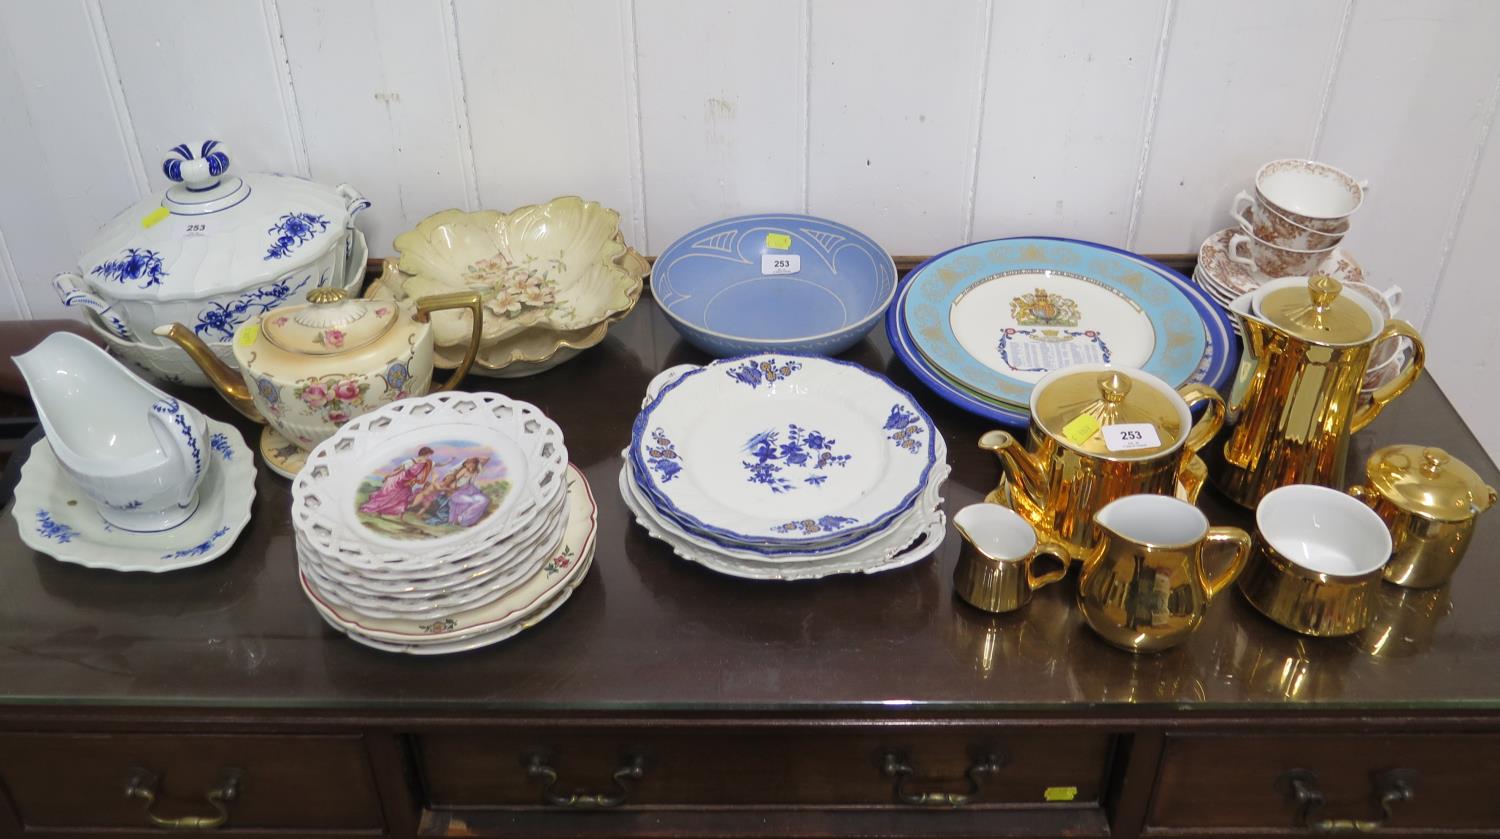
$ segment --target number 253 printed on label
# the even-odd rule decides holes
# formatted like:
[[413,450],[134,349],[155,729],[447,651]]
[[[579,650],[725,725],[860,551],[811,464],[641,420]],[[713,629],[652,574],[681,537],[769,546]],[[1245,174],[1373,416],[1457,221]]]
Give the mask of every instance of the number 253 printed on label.
[[800,254],[773,254],[762,254],[761,265],[762,275],[794,274],[800,272]]
[[1156,427],[1149,423],[1124,423],[1104,426],[1101,431],[1107,450],[1116,452],[1159,447],[1161,443]]

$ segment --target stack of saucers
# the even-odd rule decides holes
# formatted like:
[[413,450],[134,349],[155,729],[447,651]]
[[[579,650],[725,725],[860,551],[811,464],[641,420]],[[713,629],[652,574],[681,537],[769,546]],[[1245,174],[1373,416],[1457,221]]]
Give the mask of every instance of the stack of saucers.
[[413,654],[438,654],[477,648],[509,638],[555,611],[582,579],[593,556],[597,511],[584,476],[568,464],[561,430],[534,406],[495,394],[445,393],[400,401],[352,420],[311,452],[293,487],[293,520],[303,589],[325,621],[357,642],[380,649]]
[[641,526],[683,558],[724,574],[755,579],[812,579],[840,573],[873,573],[907,565],[930,555],[942,541],[945,525],[939,490],[949,473],[944,440],[915,399],[883,378],[856,365],[813,356],[761,354],[666,370],[652,382],[633,431],[619,480],[621,495]]

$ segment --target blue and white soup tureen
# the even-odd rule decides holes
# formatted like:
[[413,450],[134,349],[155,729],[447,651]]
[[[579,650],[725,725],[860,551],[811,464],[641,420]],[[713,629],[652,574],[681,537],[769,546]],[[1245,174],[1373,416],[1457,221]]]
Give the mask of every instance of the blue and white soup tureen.
[[217,141],[208,140],[195,149],[184,144],[172,149],[162,168],[172,185],[162,194],[143,199],[106,224],[82,254],[79,273],[59,273],[52,282],[65,305],[91,308],[109,330],[123,339],[149,346],[165,345],[153,332],[156,326],[181,322],[208,343],[227,342],[241,323],[291,300],[299,301],[314,287],[343,284],[354,239],[353,218],[370,204],[348,184],[332,187],[291,176],[268,174],[231,175],[229,151]]

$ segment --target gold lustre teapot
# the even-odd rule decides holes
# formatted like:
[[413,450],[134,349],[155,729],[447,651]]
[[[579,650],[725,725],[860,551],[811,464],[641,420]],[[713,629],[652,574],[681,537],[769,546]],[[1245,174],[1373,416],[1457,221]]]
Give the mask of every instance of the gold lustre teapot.
[[[1224,415],[1224,401],[1211,387],[1192,383],[1175,390],[1157,377],[1140,370],[1099,364],[1080,364],[1052,372],[1040,380],[1031,393],[1028,441],[1025,447],[1007,431],[991,431],[982,436],[979,445],[997,454],[1009,489],[1009,504],[1047,537],[1061,542],[1080,557],[1098,541],[1093,515],[1111,501],[1136,493],[1173,494],[1192,504],[1203,482],[1204,466],[1195,454],[1220,430]],[[1189,406],[1207,403],[1203,417],[1193,424]],[[990,498],[1004,502],[998,490]]]
[[[1425,350],[1419,333],[1403,320],[1386,320],[1380,310],[1363,296],[1341,294],[1343,284],[1324,274],[1308,278],[1294,277],[1271,281],[1229,304],[1243,331],[1243,352],[1230,397],[1225,424],[1229,431],[1221,449],[1210,450],[1212,480],[1233,502],[1253,508],[1267,492],[1292,483],[1342,487],[1349,437],[1371,423],[1383,408],[1414,383],[1424,366]],[[1356,407],[1367,365],[1376,344],[1405,337],[1414,346],[1411,366],[1372,393],[1369,405]]]
[[429,313],[446,309],[468,309],[474,320],[467,354],[442,389],[454,387],[468,371],[477,353],[481,332],[482,306],[477,291],[423,297],[411,304],[349,298],[345,289],[324,287],[308,291],[306,305],[283,306],[252,317],[236,328],[232,341],[239,372],[224,364],[192,330],[181,324],[158,327],[154,332],[179,344],[204,371],[217,390],[243,415],[267,425],[259,447],[269,467],[287,477],[295,476],[308,452],[350,419],[409,395],[424,395],[432,383],[434,342]]

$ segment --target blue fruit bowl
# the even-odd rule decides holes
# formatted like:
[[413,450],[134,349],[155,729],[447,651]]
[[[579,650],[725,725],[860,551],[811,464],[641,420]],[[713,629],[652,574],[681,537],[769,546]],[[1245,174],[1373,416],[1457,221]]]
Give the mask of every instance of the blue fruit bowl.
[[686,234],[659,256],[652,270],[651,285],[654,297],[675,328],[693,345],[717,357],[765,352],[791,352],[830,355],[840,353],[864,337],[880,319],[896,293],[896,270],[891,256],[869,237],[844,225],[816,217],[792,214],[768,214],[737,217],[716,222]]

